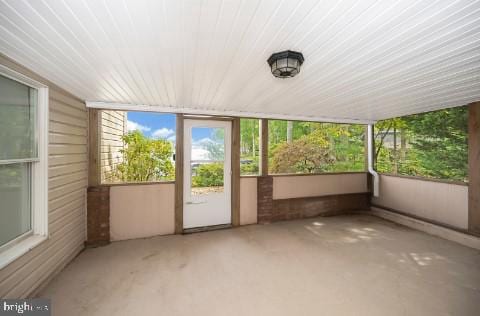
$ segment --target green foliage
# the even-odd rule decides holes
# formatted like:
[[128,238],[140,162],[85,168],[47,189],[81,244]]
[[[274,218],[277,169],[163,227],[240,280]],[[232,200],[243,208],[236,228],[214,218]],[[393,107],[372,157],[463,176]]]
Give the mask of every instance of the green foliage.
[[122,137],[125,145],[125,149],[121,150],[123,157],[123,162],[118,165],[115,176],[121,181],[130,182],[157,181],[174,179],[174,165],[171,160],[173,153],[173,146],[171,142],[163,139],[151,139],[146,137],[139,131],[132,131]]
[[240,174],[243,175],[257,175],[259,172],[259,168],[258,157],[254,157],[256,158],[247,159],[243,159],[241,160],[240,169]]
[[335,156],[335,163],[328,166],[326,171],[334,172],[363,171],[365,170],[365,126],[361,125],[335,124],[329,123],[325,123],[320,125],[328,137],[330,149],[334,158]]
[[381,172],[463,181],[467,181],[468,173],[468,128],[467,124],[468,115],[466,106],[413,115],[405,117],[386,120],[377,123],[375,127],[376,155],[376,169]]
[[258,174],[259,170],[258,164],[259,148],[259,119],[240,119],[240,152],[241,160],[240,171],[241,175],[253,175]]
[[[361,125],[337,124],[327,123],[301,122],[293,122],[289,124],[285,121],[269,121],[269,164],[271,173],[306,173],[352,171],[365,171],[365,165],[364,146],[365,128]],[[287,135],[292,135],[290,139]]]
[[192,178],[192,187],[206,187],[223,186],[224,171],[223,167],[223,163],[209,163],[207,164],[202,164],[195,168],[192,173],[196,174]]
[[277,145],[272,154],[271,165],[271,171],[275,173],[310,173],[326,171],[327,166],[334,163],[334,158],[330,153],[327,141],[317,133],[302,136],[302,137],[289,143],[285,142]]
[[[467,111],[466,106],[382,121],[375,123],[376,167],[379,172],[467,181],[468,150],[467,145]],[[360,125],[302,122],[293,122],[269,120],[269,164],[271,173],[301,173],[359,171],[365,171],[365,127]],[[174,150],[171,142],[146,138],[139,130],[129,133],[123,137],[126,146],[123,151],[124,161],[118,165],[115,175],[119,181],[150,181],[169,180],[174,178],[174,165],[171,159]],[[255,119],[240,119],[240,130],[241,174],[259,174],[259,121]],[[194,169],[193,187],[223,186],[223,166],[220,162],[200,165]],[[204,144],[211,160],[224,160],[223,129],[218,129],[209,137],[214,141]]]

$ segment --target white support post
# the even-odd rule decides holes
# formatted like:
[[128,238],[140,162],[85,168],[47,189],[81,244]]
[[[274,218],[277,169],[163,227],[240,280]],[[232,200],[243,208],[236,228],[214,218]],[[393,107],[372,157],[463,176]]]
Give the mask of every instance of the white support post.
[[378,198],[379,194],[379,177],[378,173],[374,170],[374,133],[373,124],[368,124],[367,135],[368,133],[368,171],[373,177],[373,196]]

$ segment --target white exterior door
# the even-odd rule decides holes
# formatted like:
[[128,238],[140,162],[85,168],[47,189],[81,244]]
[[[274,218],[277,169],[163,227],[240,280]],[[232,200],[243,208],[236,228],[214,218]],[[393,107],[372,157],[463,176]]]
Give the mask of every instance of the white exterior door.
[[185,119],[184,124],[184,165],[183,224],[184,228],[191,228],[227,224],[231,224],[231,122],[227,121]]

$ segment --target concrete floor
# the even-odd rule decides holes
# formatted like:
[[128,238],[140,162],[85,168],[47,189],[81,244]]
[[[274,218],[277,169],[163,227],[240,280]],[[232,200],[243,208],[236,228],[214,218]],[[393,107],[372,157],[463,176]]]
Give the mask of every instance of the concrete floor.
[[39,296],[52,298],[54,315],[380,315],[480,315],[480,252],[466,247],[370,216],[356,215],[301,220],[265,225],[255,225],[232,229],[181,236],[168,236],[119,242],[100,248],[86,250],[79,256],[44,289]]

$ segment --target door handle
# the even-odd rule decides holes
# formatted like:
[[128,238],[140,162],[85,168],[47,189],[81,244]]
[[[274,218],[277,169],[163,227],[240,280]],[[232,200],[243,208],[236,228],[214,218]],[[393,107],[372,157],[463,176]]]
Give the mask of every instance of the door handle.
[[187,205],[202,204],[208,203],[205,201],[200,201],[196,202],[192,201],[190,201],[186,202]]

